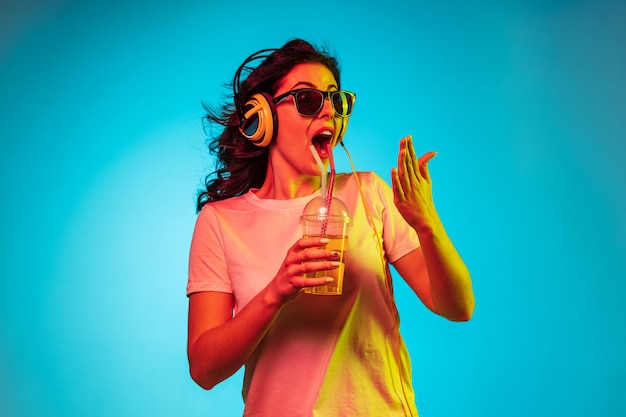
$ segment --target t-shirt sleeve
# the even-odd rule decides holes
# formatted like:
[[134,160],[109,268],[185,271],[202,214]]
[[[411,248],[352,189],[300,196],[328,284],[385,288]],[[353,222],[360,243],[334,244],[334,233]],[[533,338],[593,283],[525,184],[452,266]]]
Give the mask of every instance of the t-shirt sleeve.
[[188,296],[195,292],[210,291],[232,293],[231,279],[226,266],[226,260],[219,225],[214,211],[210,205],[206,205],[200,213],[197,218],[191,244],[188,269],[188,280],[186,292]]
[[383,206],[382,212],[383,230],[383,242],[387,259],[392,263],[419,247],[420,243],[416,232],[404,219],[398,210],[394,202],[393,191],[389,185],[377,174],[372,172],[372,181],[375,191]]

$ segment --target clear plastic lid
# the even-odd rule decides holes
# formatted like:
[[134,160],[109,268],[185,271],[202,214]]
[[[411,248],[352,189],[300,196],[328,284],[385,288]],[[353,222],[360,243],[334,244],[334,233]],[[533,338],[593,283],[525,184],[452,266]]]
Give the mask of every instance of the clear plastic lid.
[[352,225],[352,220],[348,208],[342,200],[336,197],[332,197],[328,208],[325,204],[325,200],[321,197],[315,197],[305,206],[301,220],[301,222],[305,220],[310,221],[314,220],[323,221],[341,221]]

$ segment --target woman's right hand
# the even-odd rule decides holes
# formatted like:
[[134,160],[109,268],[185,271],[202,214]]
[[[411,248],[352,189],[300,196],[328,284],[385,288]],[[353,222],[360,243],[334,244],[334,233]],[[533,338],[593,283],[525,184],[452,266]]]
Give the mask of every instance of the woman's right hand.
[[339,255],[322,247],[328,243],[328,239],[314,238],[300,238],[289,250],[275,278],[236,315],[232,315],[236,303],[233,294],[221,292],[200,292],[191,294],[189,308],[188,356],[192,378],[205,389],[209,389],[233,374],[242,366],[258,346],[281,309],[289,300],[297,296],[303,288],[322,285],[332,282],[332,278],[304,278],[304,274],[308,272],[329,270],[339,267]]
[[305,278],[304,274],[317,271],[323,271],[335,269],[340,266],[339,257],[339,253],[322,248],[330,241],[326,238],[314,237],[308,238],[301,238],[289,249],[284,261],[275,277],[268,286],[268,290],[277,297],[278,303],[283,303],[293,298],[298,295],[300,291],[307,287],[313,287],[327,284],[333,280],[331,277],[309,278]]

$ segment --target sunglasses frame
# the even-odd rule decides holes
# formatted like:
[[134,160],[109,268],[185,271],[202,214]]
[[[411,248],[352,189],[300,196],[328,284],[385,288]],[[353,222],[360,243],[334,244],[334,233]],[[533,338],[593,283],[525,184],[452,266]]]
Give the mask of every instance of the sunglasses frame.
[[[294,106],[300,115],[308,117],[313,117],[320,113],[324,105],[325,100],[328,99],[331,101],[332,107],[335,113],[340,116],[346,118],[350,116],[352,112],[351,109],[349,114],[344,115],[337,111],[332,98],[337,94],[343,94],[352,97],[352,106],[356,100],[356,94],[345,90],[331,91],[323,91],[312,88],[302,88],[300,89],[294,89],[280,95],[273,99],[273,103],[277,104],[290,96],[294,96]],[[322,95],[322,100],[320,106],[315,112],[310,114],[301,112],[298,106],[298,99],[297,95],[303,91],[313,91]]]

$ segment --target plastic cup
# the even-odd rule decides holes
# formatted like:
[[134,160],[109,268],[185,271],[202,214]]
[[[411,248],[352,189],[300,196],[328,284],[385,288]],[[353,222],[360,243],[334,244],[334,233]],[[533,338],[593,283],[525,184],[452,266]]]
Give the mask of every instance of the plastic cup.
[[305,293],[320,295],[341,295],[343,286],[346,253],[348,240],[348,229],[352,222],[346,206],[340,199],[333,197],[330,206],[326,208],[321,197],[316,197],[308,203],[301,217],[301,221],[304,237],[325,237],[331,241],[322,248],[338,252],[339,256],[337,260],[341,263],[339,267],[328,270],[311,272],[303,275],[307,278],[331,277],[335,280],[326,285],[304,288]]

